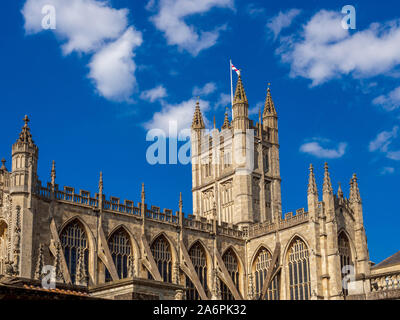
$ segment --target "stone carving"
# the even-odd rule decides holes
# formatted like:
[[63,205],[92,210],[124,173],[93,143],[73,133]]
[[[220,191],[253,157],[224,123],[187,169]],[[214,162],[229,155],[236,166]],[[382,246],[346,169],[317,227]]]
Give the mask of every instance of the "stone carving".
[[39,246],[38,255],[35,272],[35,279],[41,280],[43,275],[42,276],[42,272],[44,264],[43,246],[42,242]]
[[254,288],[253,275],[250,273],[248,276],[248,299],[250,300],[254,300],[255,296],[254,292]]
[[19,271],[20,251],[20,234],[21,230],[20,225],[20,210],[21,210],[20,206],[16,206],[16,214],[14,232],[14,236],[13,240],[14,246],[14,256],[13,265],[14,275],[19,275]]
[[77,262],[76,273],[76,284],[86,286],[87,284],[87,276],[85,262],[84,256],[85,254],[85,249],[81,247],[79,250],[78,263]]
[[184,297],[183,290],[177,289],[179,290],[175,290],[175,300],[184,300]]
[[135,271],[134,258],[131,254],[128,259],[128,277],[131,278],[135,276]]
[[61,258],[62,251],[61,244],[62,243],[58,242],[56,244],[56,253],[54,261],[54,264],[56,276],[56,281],[58,282],[62,282],[64,283],[65,281],[62,269]]
[[172,279],[173,283],[178,284],[179,284],[179,263],[177,262],[175,262],[173,266],[173,272]]
[[213,271],[213,283],[212,296],[212,300],[219,300],[221,299],[221,295],[220,282],[217,271],[218,270],[214,268]]

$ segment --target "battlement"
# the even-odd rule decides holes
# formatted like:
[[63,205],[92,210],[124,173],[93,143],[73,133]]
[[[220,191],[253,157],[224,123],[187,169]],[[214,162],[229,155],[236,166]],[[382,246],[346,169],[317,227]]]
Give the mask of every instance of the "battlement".
[[[99,207],[99,193],[92,194],[88,191],[80,189],[79,193],[75,193],[75,188],[69,186],[65,186],[60,191],[57,183],[54,187],[54,199],[58,201],[68,202],[74,205],[80,206],[93,209]],[[135,216],[142,220],[141,207],[142,203],[138,202],[135,207],[134,201],[129,200],[125,200],[121,203],[120,198],[112,196],[107,200],[105,195],[103,195],[103,210],[112,214],[127,214]],[[153,205],[149,207],[145,204],[145,218],[157,222],[175,225],[179,225],[179,212],[164,208],[162,212],[159,207]],[[198,231],[213,232],[213,224],[212,220],[202,217],[189,214],[187,217],[183,217],[183,227]],[[217,233],[223,235],[231,237],[240,238],[244,237],[243,231],[239,230],[237,225],[222,223],[217,229]],[[52,186],[50,182],[44,187],[39,180],[34,191],[35,195],[44,200],[52,200]]]
[[302,223],[307,222],[309,217],[308,212],[305,212],[305,208],[301,208],[297,210],[295,215],[291,212],[285,214],[283,219],[279,219],[278,223],[273,223],[268,221],[255,224],[250,226],[243,229],[244,236],[250,238],[256,237],[270,233],[288,228]]

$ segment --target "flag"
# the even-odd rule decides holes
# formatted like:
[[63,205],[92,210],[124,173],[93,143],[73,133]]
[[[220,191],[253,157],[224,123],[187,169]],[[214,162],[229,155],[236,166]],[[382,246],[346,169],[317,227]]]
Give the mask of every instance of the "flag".
[[238,69],[231,63],[231,66],[232,70],[236,72],[239,77],[240,75],[240,70]]

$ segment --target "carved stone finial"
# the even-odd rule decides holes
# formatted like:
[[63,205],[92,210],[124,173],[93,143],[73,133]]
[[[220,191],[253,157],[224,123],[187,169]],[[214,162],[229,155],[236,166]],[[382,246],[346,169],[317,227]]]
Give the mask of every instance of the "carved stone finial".
[[323,193],[327,193],[332,194],[333,192],[330,176],[329,172],[329,168],[327,162],[325,162],[324,167],[324,176],[323,189]]
[[2,165],[0,169],[5,170],[6,170],[6,166],[5,165],[6,161],[3,157],[1,160]]
[[310,170],[309,177],[308,190],[308,194],[311,194],[318,195],[318,192],[315,178],[313,165],[311,163],[310,165],[309,172]]

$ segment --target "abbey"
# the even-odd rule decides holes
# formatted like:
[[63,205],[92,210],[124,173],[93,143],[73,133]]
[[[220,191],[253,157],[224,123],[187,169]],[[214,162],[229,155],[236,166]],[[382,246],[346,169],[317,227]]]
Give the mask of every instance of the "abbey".
[[[264,108],[256,124],[248,118],[249,105],[242,80],[239,75],[234,96],[231,121],[226,113],[222,128],[206,133],[200,105],[196,104],[192,125],[192,178],[193,214],[184,214],[181,197],[176,212],[147,204],[143,185],[138,203],[103,194],[103,178],[100,172],[98,192],[94,193],[57,184],[55,161],[51,169],[51,181],[42,184],[37,174],[38,154],[39,150],[33,140],[26,115],[20,135],[12,147],[12,162],[9,170],[4,159],[0,171],[0,292],[4,286],[18,285],[25,290],[49,291],[43,284],[45,266],[54,266],[55,284],[59,295],[71,294],[108,299],[261,299],[271,300],[284,299],[300,300],[317,299],[377,299],[400,298],[400,255],[396,254],[376,266],[370,262],[363,216],[363,208],[356,174],[350,178],[350,195],[345,197],[339,185],[335,195],[331,182],[329,169],[326,163],[321,196],[318,191],[312,165],[309,169],[307,196],[308,208],[282,214],[279,159],[278,116],[269,88],[266,96]],[[251,166],[244,165],[233,155],[251,150]]]

